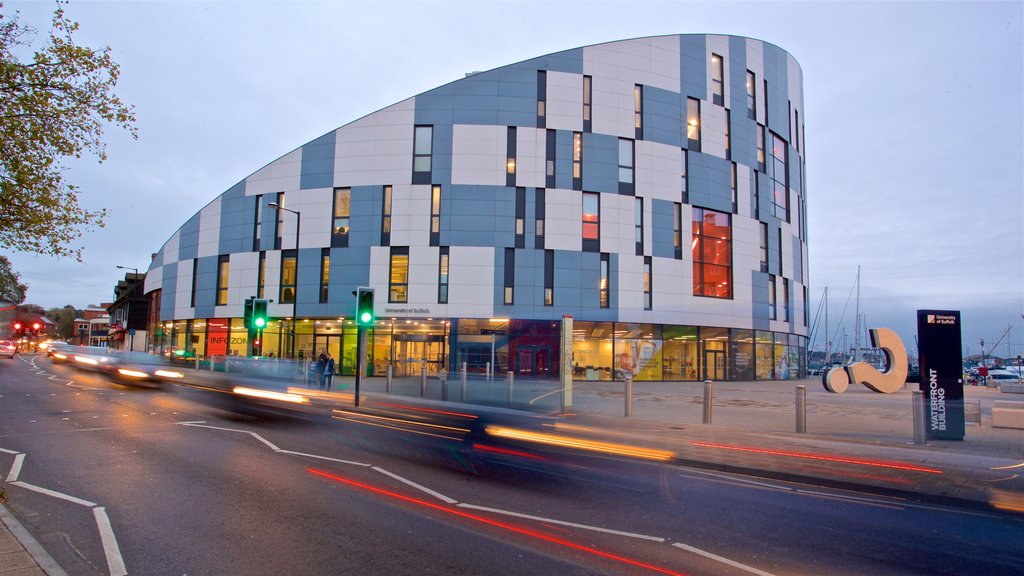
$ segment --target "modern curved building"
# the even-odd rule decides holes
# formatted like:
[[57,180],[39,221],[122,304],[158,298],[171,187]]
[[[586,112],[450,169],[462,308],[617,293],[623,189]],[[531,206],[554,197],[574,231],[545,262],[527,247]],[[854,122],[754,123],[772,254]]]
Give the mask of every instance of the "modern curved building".
[[[246,355],[252,344],[242,318],[247,297],[268,298],[270,322],[255,350],[265,356],[310,358],[316,349],[329,348],[344,374],[355,373],[356,331],[352,321],[356,286],[375,288],[376,325],[370,332],[368,374],[382,374],[389,363],[400,374],[468,369],[555,377],[564,360],[579,380],[618,379],[627,370],[643,380],[743,380],[802,377],[808,328],[804,107],[801,69],[792,56],[774,45],[754,39],[715,35],[675,35],[632,39],[567,50],[465,77],[395,104],[325,134],[261,168],[214,199],[180,227],[153,258],[145,283],[152,302],[151,349],[204,356]],[[572,316],[572,357],[561,353],[560,333],[565,316]]]

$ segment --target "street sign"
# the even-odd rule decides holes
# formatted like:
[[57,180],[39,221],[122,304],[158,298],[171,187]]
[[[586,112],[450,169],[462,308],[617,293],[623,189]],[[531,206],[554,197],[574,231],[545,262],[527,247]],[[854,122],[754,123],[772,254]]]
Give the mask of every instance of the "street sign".
[[959,311],[937,310],[918,310],[917,322],[918,326],[920,373],[920,389],[925,394],[927,436],[931,439],[964,440],[965,431],[964,396],[961,356],[961,328]]
[[128,332],[130,336],[134,336],[136,332],[137,331],[133,328],[132,328],[128,330]]

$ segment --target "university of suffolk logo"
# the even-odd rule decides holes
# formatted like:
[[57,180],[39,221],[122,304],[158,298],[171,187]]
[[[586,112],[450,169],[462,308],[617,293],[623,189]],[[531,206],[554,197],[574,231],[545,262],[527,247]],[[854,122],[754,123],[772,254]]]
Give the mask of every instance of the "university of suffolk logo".
[[834,393],[844,393],[851,382],[863,384],[873,391],[881,393],[893,393],[902,388],[906,381],[908,369],[907,356],[904,345],[896,333],[886,328],[877,328],[869,331],[873,347],[882,349],[888,359],[888,368],[884,373],[864,362],[855,362],[846,366],[829,369],[823,376],[822,382],[825,389]]

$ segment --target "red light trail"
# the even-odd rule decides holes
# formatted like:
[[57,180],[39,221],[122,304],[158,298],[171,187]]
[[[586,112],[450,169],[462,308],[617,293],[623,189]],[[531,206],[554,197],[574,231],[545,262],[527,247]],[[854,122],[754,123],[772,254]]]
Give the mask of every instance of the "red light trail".
[[938,474],[942,474],[942,470],[921,467],[905,463],[869,460],[847,457],[828,456],[828,455],[786,451],[740,446],[692,441],[691,445],[701,447],[756,453],[831,462],[861,465]]

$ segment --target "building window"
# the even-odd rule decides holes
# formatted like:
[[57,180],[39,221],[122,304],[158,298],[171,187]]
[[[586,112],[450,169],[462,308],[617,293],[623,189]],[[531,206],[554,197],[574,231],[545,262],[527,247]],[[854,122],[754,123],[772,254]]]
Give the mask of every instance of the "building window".
[[693,295],[720,298],[732,298],[731,275],[731,215],[707,209],[694,207],[692,227]]
[[262,222],[263,210],[262,195],[257,195],[255,198],[255,213],[252,243],[252,250],[257,252],[260,248],[260,242]]
[[554,284],[554,250],[544,250],[544,306],[553,306],[554,302],[553,294]]
[[683,203],[689,203],[688,192],[689,188],[688,183],[688,150],[682,148],[681,153],[681,190],[682,194],[681,198]]
[[545,167],[546,187],[551,188],[556,188],[555,176],[556,172],[556,130],[546,130],[546,158]]
[[535,249],[544,249],[545,221],[545,191],[542,187],[535,190]]
[[439,262],[438,285],[438,303],[444,304],[448,303],[449,269],[449,246],[442,246],[439,250]]
[[681,222],[682,207],[682,203],[673,203],[673,231],[674,253],[674,258],[678,260],[682,258],[682,241],[681,237],[682,221]]
[[765,130],[762,125],[758,124],[756,130],[757,156],[758,171],[765,172],[766,168],[765,147]]
[[330,248],[324,248],[321,250],[320,277],[320,285],[319,302],[324,303],[328,302],[328,294],[330,270]]
[[432,158],[432,140],[433,126],[414,126],[414,132],[413,169],[412,184],[427,184],[431,182]]
[[285,196],[284,192],[277,193],[276,203],[279,208],[275,211],[277,212],[274,230],[274,250],[280,250],[282,246],[283,218],[284,210],[280,209],[284,207]]
[[768,224],[764,222],[759,222],[760,232],[760,272],[768,272],[769,266],[768,234]]
[[644,246],[643,242],[644,238],[644,217],[643,198],[636,198],[634,203],[635,209],[634,226],[635,254],[639,256],[643,255],[644,249],[643,251]]
[[782,298],[783,320],[787,322],[791,321],[790,320],[789,297],[789,280],[786,278],[782,278]]
[[633,140],[620,138],[619,143],[618,165],[619,193],[629,194],[633,194],[635,189],[634,184],[635,145]]
[[731,135],[730,131],[731,127],[731,111],[725,110],[724,128],[725,148],[725,160],[731,160]]
[[800,151],[800,141],[801,143],[800,133],[799,114],[798,110],[794,110],[794,124],[793,137],[795,141],[795,146],[798,152]]
[[430,237],[429,241],[431,246],[438,246],[439,244],[441,197],[441,185],[433,185],[431,192],[431,208],[430,231]]
[[536,128],[544,128],[546,120],[546,71],[541,70],[537,72],[537,119]]
[[525,187],[517,187],[515,199],[515,248],[525,248],[525,227],[526,205],[526,191]]
[[390,255],[389,282],[389,303],[408,303],[409,254],[409,247],[392,247]]
[[783,273],[783,234],[781,226],[777,232],[777,248],[779,256],[778,274],[781,276]]
[[583,132],[591,132],[592,124],[592,77],[587,75],[583,76]]
[[516,127],[508,127],[507,130],[506,181],[506,186],[512,187],[516,185]]
[[769,175],[772,185],[772,205],[773,215],[782,220],[789,221],[788,180],[788,146],[785,140],[771,132],[771,155],[769,167]]
[[573,160],[572,165],[573,189],[578,190],[582,190],[582,170],[583,142],[582,133],[578,132],[573,132]]
[[635,138],[638,139],[643,139],[643,86],[637,83],[634,87],[634,116]]
[[777,319],[776,286],[776,277],[773,275],[769,275],[768,297],[769,311],[769,317],[772,321]]
[[602,308],[610,308],[610,258],[608,253],[600,253],[599,285],[599,306]]
[[333,213],[331,243],[331,247],[348,247],[350,225],[350,210],[351,192],[350,188],[335,188],[333,200]]
[[514,302],[514,281],[515,259],[515,248],[505,248],[504,255],[504,296],[503,300],[505,305],[512,305]]
[[582,217],[582,249],[585,251],[599,251],[600,225],[600,197],[598,193],[584,193],[582,198],[583,202]]
[[722,57],[716,54],[712,54],[711,59],[712,92],[714,105],[724,106],[724,86],[723,82],[724,72],[724,65]]
[[197,283],[198,265],[198,258],[193,258],[192,277],[191,290],[190,307],[194,308],[196,304]]
[[280,286],[280,292],[279,303],[294,303],[296,299],[297,259],[297,250],[283,250],[281,257]]
[[700,103],[699,99],[687,98],[687,131],[688,149],[692,151],[701,151],[701,124]]
[[808,289],[806,285],[803,288],[803,325],[806,327],[808,324],[809,310]]
[[736,162],[731,162],[731,182],[732,204],[732,212],[737,214],[738,206],[738,170]]
[[228,295],[230,259],[229,255],[219,255],[218,260],[217,285],[216,290],[216,305],[228,305]]
[[257,275],[257,299],[265,299],[265,294],[266,252],[262,250],[259,254],[258,270]]
[[755,172],[753,176],[754,188],[754,218],[760,219],[761,215],[760,208],[760,179]]
[[644,258],[643,273],[644,310],[652,310],[652,257],[648,256]]
[[747,114],[749,119],[756,121],[756,79],[755,75],[752,71],[748,70],[746,72],[746,92]]
[[382,208],[381,237],[380,242],[381,246],[388,246],[390,243],[390,239],[392,215],[392,185],[383,186],[382,197]]

